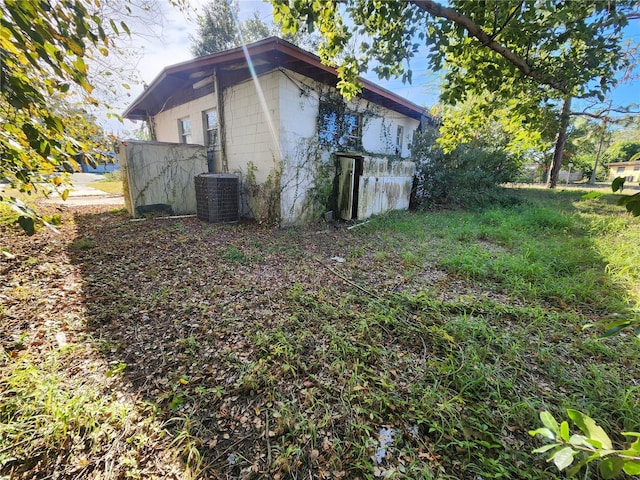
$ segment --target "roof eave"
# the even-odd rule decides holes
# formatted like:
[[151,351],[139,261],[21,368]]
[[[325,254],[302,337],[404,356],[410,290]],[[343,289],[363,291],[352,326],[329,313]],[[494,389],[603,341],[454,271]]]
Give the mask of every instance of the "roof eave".
[[[311,67],[337,78],[338,74],[336,69],[322,63],[319,57],[296,46],[278,37],[269,37],[248,45],[186,61],[164,68],[142,94],[136,98],[123,115],[126,118],[134,120],[145,120],[149,116],[148,111],[140,107],[161,83],[169,77],[180,75],[185,75],[209,67],[213,68],[222,64],[245,60],[245,49],[251,57],[270,52],[278,52],[291,58],[305,63]],[[388,103],[387,107],[418,120],[427,113],[425,109],[387,90],[364,78],[360,78],[363,88],[362,97],[377,104]]]

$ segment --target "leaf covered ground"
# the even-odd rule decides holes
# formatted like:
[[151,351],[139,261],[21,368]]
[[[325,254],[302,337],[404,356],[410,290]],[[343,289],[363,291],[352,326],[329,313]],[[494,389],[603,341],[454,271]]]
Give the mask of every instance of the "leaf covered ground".
[[29,238],[10,227],[3,227],[0,267],[0,475],[13,479],[52,478],[239,478],[432,478],[453,479],[561,477],[553,465],[529,452],[543,443],[527,433],[539,425],[538,413],[544,409],[563,419],[566,408],[577,408],[594,418],[619,442],[619,431],[640,430],[639,340],[625,333],[610,339],[600,339],[598,323],[625,312],[638,301],[638,263],[631,248],[640,237],[639,223],[601,199],[581,199],[580,194],[519,192],[512,206],[476,212],[394,213],[350,229],[345,225],[276,229],[250,223],[211,225],[193,218],[130,220],[124,212],[102,207],[68,208],[61,215],[59,234],[46,229]]

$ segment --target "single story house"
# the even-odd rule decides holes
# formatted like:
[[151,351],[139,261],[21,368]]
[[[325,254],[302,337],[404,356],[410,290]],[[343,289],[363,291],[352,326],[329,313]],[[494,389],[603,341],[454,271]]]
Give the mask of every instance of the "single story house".
[[624,177],[626,180],[626,182],[640,182],[640,161],[630,161],[628,162],[613,162],[608,164],[609,173],[608,177],[609,181],[613,181],[616,177]]
[[[174,143],[203,145],[209,172],[238,175],[241,215],[288,225],[313,220],[330,210],[343,219],[359,219],[390,210],[408,208],[415,167],[410,158],[413,133],[429,120],[423,108],[366,80],[362,80],[363,90],[357,98],[346,102],[336,89],[338,79],[335,69],[322,64],[317,56],[277,37],[270,37],[245,46],[197,58],[165,68],[123,114],[126,119],[147,121],[153,141]],[[145,199],[149,203],[170,203],[170,199]]]

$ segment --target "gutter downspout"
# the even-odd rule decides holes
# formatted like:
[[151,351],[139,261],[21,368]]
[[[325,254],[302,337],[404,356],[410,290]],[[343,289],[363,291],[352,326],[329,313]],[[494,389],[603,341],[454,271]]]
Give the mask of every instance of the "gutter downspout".
[[216,97],[216,106],[218,114],[218,118],[219,126],[218,124],[220,139],[220,159],[221,173],[228,173],[228,163],[226,151],[226,130],[225,125],[224,102],[223,93],[220,88],[219,71],[217,67],[214,67],[214,86]]

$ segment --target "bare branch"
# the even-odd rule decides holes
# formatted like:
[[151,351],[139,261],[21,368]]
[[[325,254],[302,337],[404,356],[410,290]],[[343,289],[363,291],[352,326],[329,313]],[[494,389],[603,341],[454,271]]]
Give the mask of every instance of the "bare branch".
[[504,22],[503,23],[501,27],[491,35],[491,40],[495,40],[504,29],[510,21],[514,18],[517,13],[521,8],[525,0],[521,0],[517,6],[513,8],[511,12]]
[[614,121],[616,120],[610,117],[610,113],[618,113],[628,115],[635,115],[640,114],[640,111],[636,111],[630,110],[613,108],[602,111],[596,112],[589,112],[585,111],[577,112],[570,112],[570,116],[582,116],[591,118],[596,119],[608,119],[608,121]]

